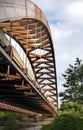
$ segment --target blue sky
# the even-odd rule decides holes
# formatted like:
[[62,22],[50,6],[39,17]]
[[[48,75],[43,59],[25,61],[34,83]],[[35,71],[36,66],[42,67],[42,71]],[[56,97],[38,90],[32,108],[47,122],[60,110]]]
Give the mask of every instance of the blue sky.
[[64,90],[62,86],[63,82],[64,84],[64,80],[62,76],[62,75],[68,66],[70,64],[74,64],[76,57],[78,57],[83,60],[83,0],[32,0],[35,4],[39,6],[46,16],[50,26],[52,33],[54,43],[56,58],[57,73],[58,85],[58,91],[60,92]]

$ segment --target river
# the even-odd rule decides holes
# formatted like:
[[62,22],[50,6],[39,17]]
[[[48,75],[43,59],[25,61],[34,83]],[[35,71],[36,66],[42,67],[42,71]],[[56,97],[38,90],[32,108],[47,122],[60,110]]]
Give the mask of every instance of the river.
[[36,126],[30,127],[26,125],[16,125],[12,126],[0,126],[0,130],[40,130],[40,126]]

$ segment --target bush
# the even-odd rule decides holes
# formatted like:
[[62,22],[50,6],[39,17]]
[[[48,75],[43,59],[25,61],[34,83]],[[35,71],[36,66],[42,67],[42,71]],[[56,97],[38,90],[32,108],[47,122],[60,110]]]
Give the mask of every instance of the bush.
[[79,117],[75,115],[67,114],[63,114],[65,115],[61,115],[57,117],[53,124],[53,126],[52,130],[56,130],[54,129],[58,130],[56,129],[61,130],[83,130],[83,126],[82,119]]
[[15,122],[20,119],[20,115],[15,113],[7,112],[0,112],[0,122],[12,123]]
[[53,123],[43,127],[42,130],[83,130],[83,119],[78,116],[74,114],[75,115],[71,114],[62,114],[58,116],[57,116]]
[[45,125],[40,129],[43,130],[52,130],[52,124],[47,124],[49,125]]

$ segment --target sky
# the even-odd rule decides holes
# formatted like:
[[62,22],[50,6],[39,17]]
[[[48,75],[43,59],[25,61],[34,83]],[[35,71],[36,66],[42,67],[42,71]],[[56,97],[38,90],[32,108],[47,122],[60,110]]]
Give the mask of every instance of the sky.
[[[58,89],[58,93],[62,91],[64,91],[64,89],[62,85],[65,81],[62,75],[67,68],[68,68],[69,64],[74,64],[77,57],[83,60],[83,25],[83,0],[31,0],[37,5],[41,8],[41,9],[45,15],[47,19],[51,29],[53,41],[54,42],[54,46],[56,62],[57,75]],[[59,100],[59,105],[60,103],[60,98]]]

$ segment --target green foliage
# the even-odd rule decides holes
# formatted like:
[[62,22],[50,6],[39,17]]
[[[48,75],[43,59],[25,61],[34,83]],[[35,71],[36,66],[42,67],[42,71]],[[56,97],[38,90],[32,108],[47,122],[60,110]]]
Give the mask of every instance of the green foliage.
[[[63,114],[59,116],[58,116],[54,122],[54,126],[53,126],[52,130],[55,130],[56,127],[56,130],[58,129],[59,130],[75,130],[73,129],[78,130],[83,130],[83,122],[82,124],[83,121],[80,117],[72,114]],[[79,128],[79,126],[80,126],[80,127]]]
[[20,115],[19,114],[8,112],[0,112],[0,122],[1,122],[5,123],[3,122],[9,123],[13,123],[17,121],[18,119],[19,121]]
[[63,114],[58,116],[57,116],[53,123],[43,127],[41,130],[83,130],[83,119],[78,116],[70,114]]
[[53,124],[47,124],[49,125],[45,125],[40,129],[43,130],[52,130]]
[[65,89],[65,91],[60,93],[59,96],[63,98],[61,99],[63,102],[68,101],[77,101],[83,103],[83,67],[82,60],[79,60],[79,58],[76,58],[75,64],[73,65],[70,64],[69,67],[68,67],[63,75],[63,76],[65,79],[65,84],[64,82],[63,86]]
[[55,116],[55,121],[54,119],[53,123],[50,124],[43,127],[42,130],[83,130],[83,105],[79,103],[73,102],[66,102],[62,104],[60,109],[60,113],[56,118]]
[[81,116],[83,117],[83,104],[76,102],[66,102],[62,104],[60,108],[61,113],[74,113],[72,114],[76,113]]

